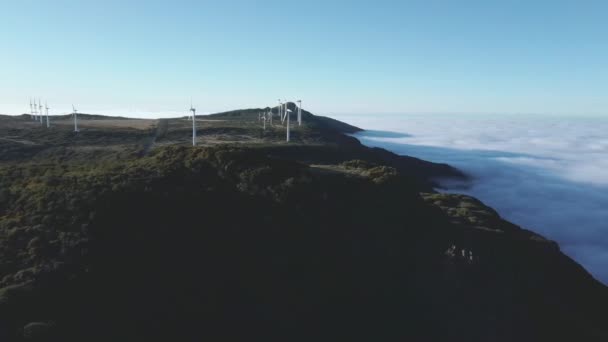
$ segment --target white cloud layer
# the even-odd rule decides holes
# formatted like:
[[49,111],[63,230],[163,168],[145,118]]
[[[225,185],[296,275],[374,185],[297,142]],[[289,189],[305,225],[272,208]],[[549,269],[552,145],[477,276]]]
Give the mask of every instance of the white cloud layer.
[[451,190],[471,194],[498,210],[501,215],[511,221],[559,242],[563,251],[579,262],[599,280],[608,283],[608,118],[561,117],[512,115],[507,116],[421,115],[385,115],[365,116],[337,116],[335,117],[363,128],[377,131],[359,134],[358,138],[365,144],[386,148],[400,154],[406,154],[437,162],[445,162],[457,167],[475,177],[472,187],[465,190]]

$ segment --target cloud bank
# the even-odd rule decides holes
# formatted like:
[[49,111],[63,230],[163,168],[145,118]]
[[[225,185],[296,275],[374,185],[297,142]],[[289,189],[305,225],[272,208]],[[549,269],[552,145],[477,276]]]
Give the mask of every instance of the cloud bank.
[[[364,132],[356,136],[366,145],[383,147],[400,154],[406,154],[437,162],[445,162],[457,167],[476,178],[472,188],[450,190],[473,195],[498,210],[503,217],[526,228],[530,229],[558,242],[564,252],[579,262],[599,280],[608,283],[608,118],[529,116],[402,115],[358,116],[335,117],[363,128],[376,130],[369,134]],[[391,134],[381,134],[385,129]]]

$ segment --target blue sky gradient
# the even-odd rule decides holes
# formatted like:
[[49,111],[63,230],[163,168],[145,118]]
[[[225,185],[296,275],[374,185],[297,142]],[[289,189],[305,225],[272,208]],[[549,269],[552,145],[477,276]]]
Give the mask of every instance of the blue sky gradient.
[[27,110],[29,96],[43,97],[55,111],[68,111],[72,101],[84,112],[125,112],[151,116],[187,110],[191,95],[200,112],[212,112],[235,108],[272,105],[278,98],[294,100],[301,98],[306,108],[317,113],[398,113],[405,112],[478,113],[533,113],[569,115],[608,115],[608,1],[565,1],[555,0],[517,1],[189,1],[18,1],[0,0],[0,113],[18,114]]

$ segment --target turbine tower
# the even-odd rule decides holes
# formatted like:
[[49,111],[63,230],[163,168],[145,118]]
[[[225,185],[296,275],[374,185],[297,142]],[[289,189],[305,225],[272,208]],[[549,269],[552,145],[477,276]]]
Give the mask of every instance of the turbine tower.
[[286,115],[285,113],[287,125],[286,126],[286,141],[289,142],[290,140],[290,114],[292,111],[288,109],[286,109]]
[[32,104],[33,108],[33,115],[34,121],[37,121],[37,106],[34,98],[33,105]]
[[298,110],[297,115],[298,125],[301,126],[302,119],[301,114],[302,104],[301,106],[302,100],[298,100]]
[[41,103],[41,99],[39,97],[39,120],[42,125],[43,122],[43,107]]
[[269,122],[272,127],[273,125],[273,115],[272,108],[269,108],[268,114],[266,115],[269,115]]
[[196,146],[196,125],[195,114],[196,110],[193,106],[191,101],[191,105],[190,110],[192,113],[192,145],[195,146]]
[[77,120],[77,109],[75,109],[74,105],[72,105],[73,109],[73,114],[72,112],[74,119],[74,132],[79,132]]
[[279,117],[281,121],[282,122],[283,122],[282,109],[282,104],[280,99],[278,99],[278,105],[277,109]]
[[50,108],[48,106],[48,102],[45,101],[46,117],[46,125],[48,129],[50,127],[49,118],[49,110]]

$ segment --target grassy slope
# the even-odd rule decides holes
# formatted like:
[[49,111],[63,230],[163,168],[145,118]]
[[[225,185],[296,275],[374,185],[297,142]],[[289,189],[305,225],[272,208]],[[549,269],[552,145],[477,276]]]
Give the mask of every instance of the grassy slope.
[[433,193],[427,176],[459,176],[455,169],[360,146],[357,141],[338,132],[356,129],[305,114],[305,127],[294,130],[294,143],[283,144],[283,128],[277,126],[262,133],[255,109],[203,117],[199,123],[202,147],[187,147],[190,122],[180,118],[119,127],[83,123],[81,134],[70,133],[69,122],[56,122],[52,131],[36,127],[25,118],[0,117],[0,199],[0,338],[17,341],[27,335],[61,336],[62,340],[199,340],[205,338],[231,340],[271,339],[290,340],[393,340],[515,341],[605,340],[608,335],[603,308],[608,304],[607,289],[561,252],[555,243],[504,221],[492,210],[470,197]]

